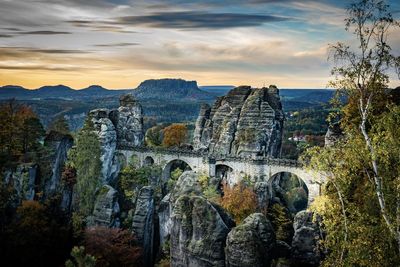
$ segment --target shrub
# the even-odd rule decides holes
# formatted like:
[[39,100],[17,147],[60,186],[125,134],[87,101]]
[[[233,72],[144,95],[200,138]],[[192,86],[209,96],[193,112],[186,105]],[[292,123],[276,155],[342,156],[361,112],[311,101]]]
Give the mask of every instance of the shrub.
[[257,205],[257,200],[256,195],[251,188],[247,186],[242,182],[231,187],[227,184],[223,184],[223,196],[221,202],[222,207],[232,214],[237,224],[241,222],[248,216],[256,211]]
[[133,235],[127,230],[118,229],[114,228],[112,229],[105,227],[92,227],[85,230],[85,246],[88,253],[96,257],[96,266],[124,266],[129,267],[142,266],[142,252],[141,247],[137,246]]

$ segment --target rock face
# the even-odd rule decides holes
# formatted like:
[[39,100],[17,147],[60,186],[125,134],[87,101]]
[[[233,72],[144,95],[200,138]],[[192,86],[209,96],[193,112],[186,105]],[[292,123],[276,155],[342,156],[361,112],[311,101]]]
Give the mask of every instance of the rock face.
[[143,120],[143,111],[141,105],[130,95],[124,95],[120,97],[120,106],[117,111],[111,111],[111,117],[116,129],[117,137],[117,145],[120,147],[135,147],[142,146],[144,141]]
[[61,180],[61,176],[63,169],[65,163],[67,159],[67,154],[69,150],[73,144],[73,140],[72,136],[63,134],[53,131],[52,131],[45,137],[45,146],[50,147],[53,152],[52,157],[51,171],[51,175],[48,181],[45,186],[45,196],[49,196],[51,194],[55,193],[58,189],[60,185]]
[[274,249],[276,242],[275,235],[272,226],[266,217],[260,213],[255,213],[246,218],[241,225],[234,228],[228,235],[226,242],[226,267],[258,267],[269,266],[272,259],[272,250]]
[[207,266],[225,266],[225,257],[224,253],[225,241],[232,225],[229,225],[229,222],[222,220],[226,216],[221,216],[219,212],[223,212],[222,210],[218,211],[211,203],[201,196],[195,196],[183,195],[178,198],[174,205],[172,217],[171,240],[171,266],[181,267],[192,266],[206,267]]
[[153,260],[153,251],[154,229],[154,222],[155,206],[153,197],[154,191],[150,186],[146,186],[141,188],[136,204],[135,212],[133,217],[132,230],[136,237],[139,243],[143,247],[144,265],[147,266],[152,266]]
[[279,95],[279,90],[274,86],[270,86],[269,88],[255,89],[248,86],[241,86],[230,91],[226,96],[218,98],[212,108],[206,105],[202,106],[199,117],[196,122],[196,127],[193,140],[194,148],[200,150],[204,149],[208,150],[210,154],[235,155],[245,156],[260,155],[275,157],[279,156],[282,139],[282,132],[284,117]]
[[331,147],[343,137],[343,133],[341,129],[340,128],[339,123],[338,125],[337,123],[328,128],[328,129],[325,136],[325,146],[327,147]]
[[35,196],[35,186],[37,181],[38,171],[38,164],[22,164],[17,166],[15,170],[11,171],[6,171],[5,173],[4,180],[5,184],[12,185],[16,192],[18,197],[16,198],[19,200],[33,200]]
[[143,118],[142,109],[139,103],[135,101],[131,95],[125,95],[120,98],[120,106],[117,110],[99,109],[90,111],[89,114],[94,125],[95,131],[99,138],[101,146],[102,176],[102,182],[105,184],[114,184],[120,169],[118,158],[115,152],[118,147],[135,147],[142,146],[144,141],[143,126]]
[[118,192],[115,189],[108,185],[104,185],[99,191],[98,195],[95,202],[94,208],[93,215],[90,219],[92,226],[96,225],[97,226],[116,227],[120,226],[119,214],[120,210],[117,196]]
[[266,214],[269,204],[271,198],[270,189],[268,182],[256,182],[254,185],[254,191],[257,197],[257,210],[262,213]]
[[206,92],[199,89],[196,81],[187,81],[180,79],[157,79],[159,80],[150,79],[142,82],[133,92],[136,97],[140,99],[213,99],[212,95]]
[[322,238],[321,230],[317,219],[317,222],[313,222],[313,213],[308,211],[302,211],[297,213],[294,219],[294,223],[293,225],[295,233],[294,234],[292,244],[292,260],[295,264],[303,266],[318,266],[323,256],[323,254],[318,247],[318,243]]

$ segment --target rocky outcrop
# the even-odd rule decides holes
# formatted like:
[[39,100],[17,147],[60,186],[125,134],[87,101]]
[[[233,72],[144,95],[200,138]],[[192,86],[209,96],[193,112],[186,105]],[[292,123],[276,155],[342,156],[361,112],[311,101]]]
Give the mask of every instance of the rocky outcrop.
[[101,154],[100,158],[102,163],[102,182],[105,184],[114,184],[118,175],[120,168],[118,157],[116,153],[117,148],[122,147],[135,147],[142,146],[144,141],[143,126],[143,118],[142,109],[139,103],[130,95],[125,95],[120,98],[120,106],[117,110],[99,109],[93,110],[88,113],[94,125],[95,131],[99,138],[101,149]]
[[95,131],[98,136],[101,148],[100,159],[102,163],[101,175],[102,173],[102,181],[104,184],[112,182],[116,177],[119,170],[117,165],[114,165],[114,157],[117,146],[117,138],[116,131],[114,125],[110,119],[110,111],[107,109],[98,109],[90,111],[89,115],[93,123]]
[[339,124],[337,123],[334,124],[327,128],[328,129],[325,136],[325,146],[327,147],[331,147],[341,139],[344,137],[343,132],[341,129]]
[[295,264],[303,266],[319,266],[320,261],[322,260],[323,254],[319,246],[319,242],[323,239],[318,217],[314,222],[313,217],[314,213],[307,211],[302,211],[297,213],[295,217],[293,226],[295,231],[292,242],[292,260]]
[[269,266],[273,256],[272,253],[276,243],[275,235],[272,226],[266,217],[260,213],[255,213],[246,218],[241,225],[234,228],[228,235],[226,242],[226,267],[258,267]]
[[15,170],[10,170],[5,172],[4,176],[4,180],[5,184],[11,185],[14,189],[17,195],[17,201],[26,200],[32,200],[35,198],[37,178],[38,178],[38,170],[39,166],[36,164],[19,164]]
[[113,227],[118,228],[120,225],[119,215],[120,211],[117,195],[118,193],[115,189],[108,185],[104,185],[99,191],[95,201],[93,214],[88,220],[90,226],[104,226],[112,228]]
[[73,144],[73,139],[71,135],[65,134],[60,133],[55,131],[50,131],[47,135],[44,141],[45,146],[49,148],[52,151],[50,156],[51,160],[51,172],[50,176],[47,180],[45,186],[45,197],[46,197],[59,191],[61,184],[61,177],[65,162],[67,161],[67,154],[69,150]]
[[117,135],[117,143],[118,147],[135,147],[142,146],[144,142],[143,119],[143,111],[141,105],[130,95],[124,95],[120,97],[120,107],[115,111],[111,111],[110,116],[115,126]]
[[155,206],[153,196],[155,191],[149,186],[143,186],[140,191],[137,199],[135,211],[133,217],[132,230],[135,235],[137,239],[139,244],[143,247],[144,266],[152,266],[154,256],[153,252],[154,230],[154,222]]
[[163,245],[169,238],[171,230],[171,227],[172,223],[170,214],[171,214],[172,206],[170,202],[170,198],[171,194],[168,194],[161,200],[158,211],[159,225],[160,245]]
[[257,208],[258,212],[260,212],[264,214],[266,214],[267,211],[269,206],[270,198],[271,200],[270,188],[268,184],[268,182],[256,182],[254,185],[254,191],[257,197]]
[[223,220],[224,216],[219,215],[222,210],[218,211],[210,202],[201,196],[189,195],[182,195],[176,201],[173,208],[171,234],[171,266],[181,267],[192,266],[206,267],[211,266],[225,266],[225,259],[224,250],[226,238],[232,226],[228,222]]
[[282,140],[282,132],[284,117],[279,95],[279,91],[274,85],[267,88],[255,89],[248,86],[241,86],[230,91],[226,96],[218,98],[212,108],[206,105],[202,106],[199,117],[196,122],[196,126],[193,143],[196,150],[207,150],[212,154],[232,155],[247,156],[260,155],[275,157],[279,156]]

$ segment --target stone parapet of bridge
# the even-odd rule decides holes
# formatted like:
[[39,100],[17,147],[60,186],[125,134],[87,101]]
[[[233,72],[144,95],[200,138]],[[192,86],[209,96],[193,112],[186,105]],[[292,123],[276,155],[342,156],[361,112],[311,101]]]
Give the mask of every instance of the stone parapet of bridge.
[[320,187],[324,182],[323,176],[318,173],[305,169],[301,163],[295,160],[257,156],[248,157],[244,157],[225,155],[213,155],[203,151],[199,151],[164,148],[138,147],[119,147],[119,151],[128,163],[134,154],[138,161],[139,167],[150,163],[160,165],[163,170],[163,179],[169,179],[171,166],[174,161],[180,160],[186,163],[193,171],[207,173],[211,178],[217,175],[219,168],[229,168],[232,172],[227,181],[230,185],[237,183],[242,179],[246,177],[254,181],[265,181],[269,182],[276,174],[286,172],[294,174],[303,180],[307,187],[309,192],[309,202],[311,202],[314,198],[320,194]]

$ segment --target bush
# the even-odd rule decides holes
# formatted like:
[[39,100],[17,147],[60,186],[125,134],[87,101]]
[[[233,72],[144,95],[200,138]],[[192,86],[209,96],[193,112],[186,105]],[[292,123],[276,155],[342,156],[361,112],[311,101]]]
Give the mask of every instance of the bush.
[[85,232],[85,245],[87,253],[96,257],[96,266],[102,267],[103,266],[124,266],[129,267],[142,266],[142,250],[136,243],[133,235],[127,230],[118,229],[114,228],[112,229],[105,227],[94,227],[90,228],[87,228]]

